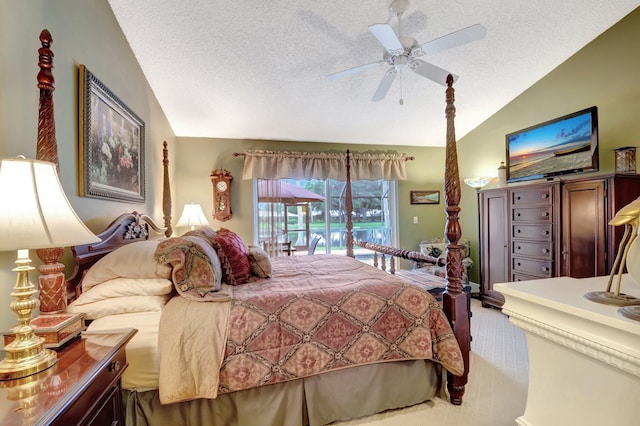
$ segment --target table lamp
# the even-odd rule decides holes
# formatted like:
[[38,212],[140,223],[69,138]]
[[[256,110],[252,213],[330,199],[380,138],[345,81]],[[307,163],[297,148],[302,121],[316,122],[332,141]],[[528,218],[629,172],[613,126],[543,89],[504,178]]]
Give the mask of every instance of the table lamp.
[[30,264],[29,249],[37,249],[68,246],[92,243],[101,241],[83,223],[73,210],[63,190],[53,163],[17,157],[0,159],[0,247],[0,251],[17,250],[16,268],[12,269],[17,273],[16,283],[11,294],[15,300],[10,304],[11,308],[18,316],[18,325],[15,329],[16,335],[14,340],[4,347],[5,359],[0,362],[0,380],[10,380],[26,377],[51,367],[56,361],[57,356],[55,352],[44,348],[44,339],[35,335],[30,323],[33,310],[39,306],[39,300],[31,297],[38,292],[30,281],[28,273],[34,269]]
[[189,226],[193,231],[196,226],[208,226],[210,225],[200,205],[198,204],[191,203],[185,205],[182,213],[175,227],[185,227]]

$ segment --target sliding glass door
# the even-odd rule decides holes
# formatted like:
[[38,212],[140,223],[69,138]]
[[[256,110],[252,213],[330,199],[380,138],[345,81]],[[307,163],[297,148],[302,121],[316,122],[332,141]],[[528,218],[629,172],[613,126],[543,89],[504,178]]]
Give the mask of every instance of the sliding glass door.
[[[258,210],[256,227],[259,231],[259,239],[265,235],[274,234],[265,228],[265,224],[260,222],[260,217],[270,211],[278,211],[281,218],[276,224],[286,240],[291,241],[297,253],[305,252],[314,236],[322,237],[315,252],[324,253],[345,254],[346,248],[345,182],[333,180],[285,180],[281,181],[307,191],[298,193],[292,188],[293,195],[285,200],[284,191],[282,197],[283,202],[257,202],[265,197],[260,195],[260,186],[256,186],[257,190],[256,199]],[[397,225],[396,182],[377,180],[373,181],[352,181],[353,212],[352,216],[354,240],[393,246],[397,246]],[[371,256],[371,252],[355,247],[355,256],[364,260]]]

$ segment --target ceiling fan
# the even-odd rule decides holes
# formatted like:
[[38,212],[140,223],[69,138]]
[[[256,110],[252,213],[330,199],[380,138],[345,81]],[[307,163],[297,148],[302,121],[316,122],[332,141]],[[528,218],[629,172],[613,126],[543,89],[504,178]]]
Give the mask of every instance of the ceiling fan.
[[[484,38],[487,30],[480,24],[473,25],[424,43],[419,45],[415,39],[401,35],[401,19],[408,5],[408,0],[394,0],[389,7],[390,15],[387,23],[373,24],[368,27],[370,31],[385,49],[382,60],[326,75],[325,80],[330,81],[349,76],[374,68],[380,67],[386,64],[390,67],[386,72],[372,98],[374,102],[384,99],[394,80],[403,69],[408,68],[417,74],[445,86],[447,77],[450,73],[456,81],[457,76],[437,66],[424,61],[420,57],[432,54]],[[398,17],[398,32],[397,35],[389,22],[394,17]],[[399,104],[403,104],[402,98]]]

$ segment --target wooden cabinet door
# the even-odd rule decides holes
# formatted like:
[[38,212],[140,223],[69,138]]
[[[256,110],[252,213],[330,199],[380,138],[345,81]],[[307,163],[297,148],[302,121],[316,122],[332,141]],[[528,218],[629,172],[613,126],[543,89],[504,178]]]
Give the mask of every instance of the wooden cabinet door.
[[500,307],[504,304],[504,298],[502,294],[492,289],[494,283],[509,282],[509,250],[508,229],[509,223],[507,190],[502,188],[497,190],[487,190],[480,193],[480,252],[482,299],[483,305],[489,305]]
[[605,207],[606,179],[592,179],[594,180],[564,183],[562,187],[562,238],[560,259],[562,270],[562,275],[577,278],[582,278],[606,275],[607,271],[606,246],[606,211]]

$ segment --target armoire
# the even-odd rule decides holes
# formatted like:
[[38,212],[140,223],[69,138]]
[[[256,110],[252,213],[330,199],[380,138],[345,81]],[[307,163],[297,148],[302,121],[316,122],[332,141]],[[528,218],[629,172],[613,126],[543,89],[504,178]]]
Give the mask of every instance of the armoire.
[[483,190],[479,194],[480,224],[480,274],[482,301],[483,306],[501,307],[504,302],[504,296],[493,288],[495,283],[509,282],[564,276],[579,278],[608,275],[611,271],[624,230],[622,226],[615,227],[608,224],[618,210],[640,196],[640,175],[630,174],[610,174],[554,179],[541,182],[511,184],[507,187]]

